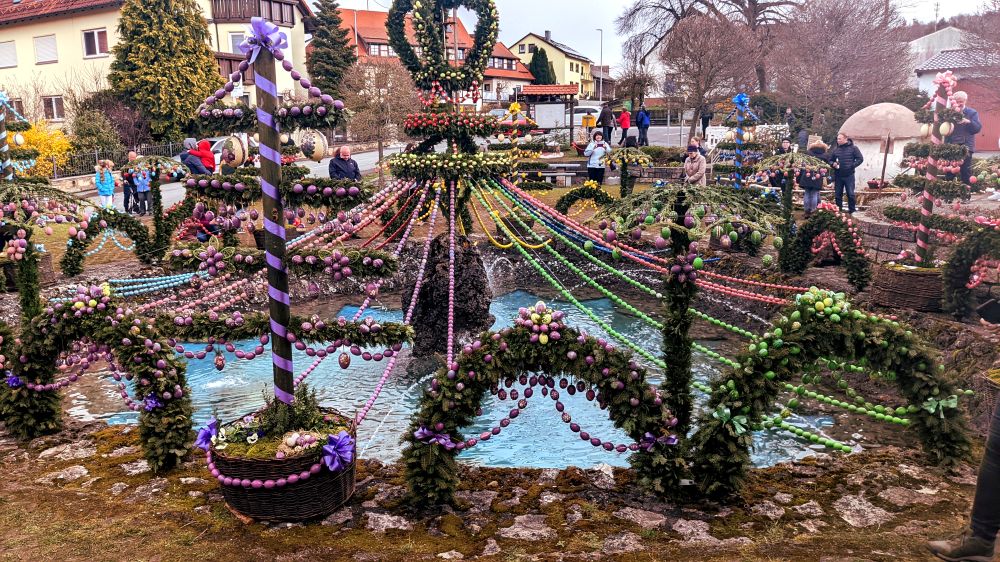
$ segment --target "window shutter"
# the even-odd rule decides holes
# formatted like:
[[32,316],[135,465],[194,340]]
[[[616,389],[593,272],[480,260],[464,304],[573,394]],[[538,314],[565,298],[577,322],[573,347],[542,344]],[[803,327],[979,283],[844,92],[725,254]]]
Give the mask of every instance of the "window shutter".
[[8,68],[17,66],[16,46],[14,41],[8,41],[6,42],[0,42],[0,68]]
[[58,60],[56,36],[54,35],[34,37],[35,54],[36,64],[51,62],[55,62]]

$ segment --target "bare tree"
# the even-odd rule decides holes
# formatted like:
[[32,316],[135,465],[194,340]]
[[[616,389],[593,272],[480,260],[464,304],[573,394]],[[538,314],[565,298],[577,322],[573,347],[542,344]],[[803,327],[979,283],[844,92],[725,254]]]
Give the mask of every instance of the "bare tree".
[[[415,87],[408,73],[396,59],[373,57],[355,63],[344,76],[342,89],[345,103],[353,112],[348,126],[354,140],[376,142],[380,161],[384,158],[384,145],[400,137],[400,130],[406,116],[420,108]],[[380,167],[380,184],[384,181],[383,173]]]
[[[707,103],[727,98],[745,89],[756,80],[753,66],[746,64],[746,60],[755,60],[758,55],[756,39],[746,26],[735,24],[727,19],[720,20],[710,16],[702,15],[685,18],[674,27],[660,53],[660,59],[671,75],[678,90],[686,96],[689,106],[701,107]],[[689,134],[694,136],[697,115],[690,128]]]
[[616,96],[629,98],[633,108],[637,107],[637,100],[640,105],[648,94],[656,87],[656,76],[650,68],[642,63],[642,52],[636,45],[627,44],[623,52],[623,61],[616,78]]
[[796,11],[792,20],[782,27],[774,53],[773,61],[778,73],[778,89],[784,99],[792,105],[809,109],[813,114],[813,125],[817,126],[821,112],[829,110],[848,113],[873,103],[883,96],[905,87],[912,68],[908,45],[903,39],[904,22],[894,5],[885,0],[855,0],[850,10],[844,10],[840,0],[812,0]]
[[677,24],[686,17],[700,13],[695,7],[699,0],[636,0],[615,20],[616,28],[619,35],[628,36],[625,45],[625,49],[632,49],[639,53],[641,62],[645,64],[646,58],[658,48]]

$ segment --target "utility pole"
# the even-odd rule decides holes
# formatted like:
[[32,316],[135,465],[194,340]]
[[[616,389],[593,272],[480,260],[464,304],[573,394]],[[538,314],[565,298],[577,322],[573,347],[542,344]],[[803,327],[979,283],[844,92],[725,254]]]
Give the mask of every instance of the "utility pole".
[[603,73],[604,75],[603,66],[603,29],[599,28],[596,30],[600,32],[600,58],[599,67],[601,74],[599,78],[599,101],[603,103]]

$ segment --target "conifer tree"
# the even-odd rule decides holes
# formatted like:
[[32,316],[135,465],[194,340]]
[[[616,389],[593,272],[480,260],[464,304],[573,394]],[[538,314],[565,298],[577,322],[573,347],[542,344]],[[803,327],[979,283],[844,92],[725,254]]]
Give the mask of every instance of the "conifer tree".
[[547,56],[546,52],[543,48],[539,48],[533,55],[528,65],[528,69],[534,76],[534,84],[556,84],[556,77],[553,68]]
[[307,59],[307,68],[313,84],[334,97],[342,97],[341,87],[341,80],[357,59],[354,48],[349,47],[347,30],[343,28],[339,10],[338,0],[318,0],[317,14],[313,19],[313,28],[312,50]]
[[130,105],[149,118],[153,135],[159,139],[176,139],[182,137],[194,118],[195,112],[203,100],[223,84],[218,63],[208,42],[208,25],[196,0],[124,0],[118,30],[120,39],[113,49],[114,58],[108,76],[112,90]]

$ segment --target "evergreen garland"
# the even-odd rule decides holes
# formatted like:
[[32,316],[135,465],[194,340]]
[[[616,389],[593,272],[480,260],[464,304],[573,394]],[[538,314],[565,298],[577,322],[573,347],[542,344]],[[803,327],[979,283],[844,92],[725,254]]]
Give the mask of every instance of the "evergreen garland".
[[855,240],[844,221],[828,210],[819,209],[800,227],[794,237],[787,238],[780,252],[780,264],[783,272],[799,275],[805,271],[813,259],[812,249],[813,240],[823,232],[833,232],[843,255],[843,261],[849,282],[859,291],[863,291],[868,285],[872,277],[871,266],[865,256],[858,251]]
[[600,187],[591,187],[585,186],[573,189],[561,197],[557,202],[555,208],[558,213],[565,215],[572,207],[577,202],[581,200],[590,200],[600,207],[608,205],[614,202],[614,199]]
[[971,290],[968,286],[972,266],[980,258],[985,257],[1000,260],[1000,231],[994,230],[981,229],[967,237],[957,246],[944,268],[943,272],[944,284],[944,301],[945,309],[961,319],[971,310]]
[[67,243],[67,248],[60,262],[60,267],[65,276],[73,277],[83,272],[83,263],[88,246],[106,229],[111,229],[123,233],[135,243],[134,253],[141,262],[150,265],[157,263],[162,257],[166,248],[157,248],[155,239],[151,237],[146,227],[139,221],[130,215],[122,213],[112,209],[100,209],[90,219],[85,230],[86,235],[85,239],[70,238]]
[[[207,22],[196,0],[124,0],[118,27],[119,42],[111,49],[114,56],[108,77],[112,90],[125,101],[149,118],[153,134],[160,139],[182,138],[191,125],[199,105],[223,84],[215,56],[208,42],[209,32]],[[183,87],[176,87],[178,81],[183,81]]]
[[[939,215],[932,215],[926,219],[928,226],[933,230],[950,233],[960,236],[970,234],[977,231],[978,226],[974,223],[961,219]],[[896,206],[888,206],[883,209],[882,213],[885,218],[892,221],[904,222],[912,224],[920,223],[921,217],[920,210]]]
[[[951,467],[967,457],[970,451],[966,422],[957,404],[957,389],[939,373],[943,370],[929,346],[897,322],[851,310],[842,295],[816,289],[796,297],[796,301],[775,324],[776,328],[748,348],[739,361],[743,367],[730,372],[715,389],[698,423],[698,430],[692,438],[693,451],[692,470],[696,483],[707,496],[727,496],[737,491],[745,479],[750,464],[751,428],[762,424],[770,428],[782,418],[764,419],[773,409],[775,399],[792,377],[824,357],[852,360],[864,357],[873,370],[892,373],[901,393],[910,405],[904,412],[923,443],[924,451],[935,464]],[[737,416],[744,416],[742,431],[731,419]],[[848,405],[852,412],[858,409]]]
[[338,0],[318,0],[316,7],[316,16],[312,18],[312,48],[307,59],[307,67],[312,83],[326,93],[336,98],[342,97],[340,89],[342,79],[346,72],[357,60],[354,49],[349,47],[348,31],[342,25]]

